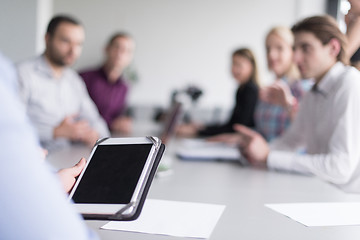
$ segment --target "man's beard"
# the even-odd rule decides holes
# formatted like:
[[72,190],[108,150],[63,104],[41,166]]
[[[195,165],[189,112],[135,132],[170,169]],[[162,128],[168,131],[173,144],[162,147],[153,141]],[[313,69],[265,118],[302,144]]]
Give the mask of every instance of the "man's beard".
[[47,53],[48,58],[52,63],[52,64],[56,65],[60,67],[64,67],[69,65],[71,65],[64,61],[64,59],[65,57],[60,56],[57,52],[50,48],[48,50],[48,55]]

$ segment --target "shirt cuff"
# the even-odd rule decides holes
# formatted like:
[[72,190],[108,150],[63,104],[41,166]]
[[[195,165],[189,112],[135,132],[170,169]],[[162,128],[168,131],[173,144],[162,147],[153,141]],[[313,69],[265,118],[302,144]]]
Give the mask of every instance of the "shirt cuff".
[[293,167],[294,165],[294,161],[296,153],[283,151],[270,151],[267,161],[267,165],[269,169],[283,170],[288,171],[294,171]]

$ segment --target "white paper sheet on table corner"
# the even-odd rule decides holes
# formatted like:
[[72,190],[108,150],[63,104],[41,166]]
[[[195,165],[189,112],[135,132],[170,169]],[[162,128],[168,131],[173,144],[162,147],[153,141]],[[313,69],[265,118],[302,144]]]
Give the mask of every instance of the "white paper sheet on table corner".
[[360,202],[332,202],[328,203],[298,203],[276,204],[265,204],[265,206],[286,216],[304,225],[309,227],[320,226],[341,226],[360,225]]
[[204,238],[209,238],[224,210],[225,206],[221,205],[174,201],[147,199],[140,215],[138,219],[134,221],[112,221],[101,227],[102,229],[111,230],[131,231],[136,232],[167,235],[181,237]]

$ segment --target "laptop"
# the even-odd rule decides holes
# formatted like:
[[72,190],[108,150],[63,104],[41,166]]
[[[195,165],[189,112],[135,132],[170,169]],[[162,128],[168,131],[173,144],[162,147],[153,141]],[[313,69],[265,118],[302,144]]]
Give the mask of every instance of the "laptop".
[[175,133],[175,129],[181,118],[183,113],[182,107],[182,103],[178,102],[175,101],[171,106],[167,112],[165,118],[162,129],[160,133],[160,138],[162,142],[162,143],[167,144],[172,137],[173,137]]
[[[182,160],[209,161],[228,161],[239,162],[244,165],[246,165],[246,160],[240,156],[241,154],[237,146],[218,142],[209,142],[205,139],[197,138],[193,138],[189,139],[180,139],[176,149],[176,156]],[[161,131],[160,138],[163,143],[167,144],[175,134],[175,129],[183,115],[182,103],[175,101],[171,106],[168,111],[166,115],[164,123]]]

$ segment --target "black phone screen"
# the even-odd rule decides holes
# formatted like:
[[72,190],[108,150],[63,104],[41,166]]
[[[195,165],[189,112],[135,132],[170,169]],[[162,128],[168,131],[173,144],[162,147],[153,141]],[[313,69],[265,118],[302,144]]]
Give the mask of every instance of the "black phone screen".
[[133,194],[153,144],[142,144],[105,145],[98,145],[88,165],[82,177],[72,198],[75,203],[92,203],[115,204],[125,204],[129,203]]

